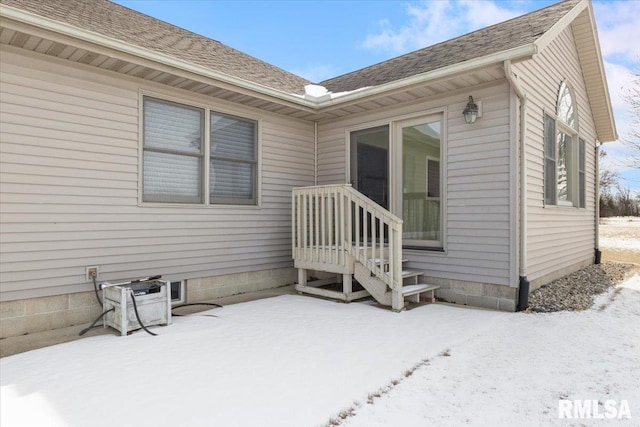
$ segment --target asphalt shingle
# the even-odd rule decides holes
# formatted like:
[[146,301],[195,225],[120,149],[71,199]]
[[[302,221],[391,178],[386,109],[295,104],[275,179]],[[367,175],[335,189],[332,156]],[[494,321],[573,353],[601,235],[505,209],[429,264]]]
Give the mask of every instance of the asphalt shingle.
[[304,94],[304,86],[311,83],[307,80],[216,41],[175,26],[106,0],[0,0],[2,4],[29,12],[127,43],[161,53],[229,75],[289,93]]
[[[105,0],[0,0],[4,4],[55,20],[136,46],[145,48],[219,72],[288,93],[302,94],[309,81],[216,41]],[[579,0],[568,0],[537,11],[428,47],[349,73],[318,83],[334,93],[381,85],[455,64],[522,46],[533,42],[548,30],[576,5]]]
[[359,70],[326,80],[319,84],[334,92],[350,91],[364,87],[375,86],[414,76],[448,66],[522,46],[533,42],[548,30],[576,5],[579,0],[568,0],[528,14],[448,40]]

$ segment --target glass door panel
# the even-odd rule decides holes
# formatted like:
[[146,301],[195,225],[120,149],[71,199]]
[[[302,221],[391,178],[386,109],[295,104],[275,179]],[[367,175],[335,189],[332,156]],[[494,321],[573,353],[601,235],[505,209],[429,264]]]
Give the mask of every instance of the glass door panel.
[[[387,125],[353,132],[350,137],[350,179],[354,188],[386,209],[389,209],[389,128]],[[380,223],[369,215],[360,210],[354,213],[352,230],[356,233],[355,223],[368,226],[360,228],[358,237],[359,241],[374,239],[378,242],[387,239],[387,230],[380,231]]]
[[442,247],[441,194],[442,190],[441,179],[442,174],[441,161],[441,124],[440,120],[401,126],[402,153],[402,195],[403,245],[432,246]]
[[383,207],[388,209],[389,205],[389,130],[388,125],[374,128],[351,132],[351,182],[353,187]]

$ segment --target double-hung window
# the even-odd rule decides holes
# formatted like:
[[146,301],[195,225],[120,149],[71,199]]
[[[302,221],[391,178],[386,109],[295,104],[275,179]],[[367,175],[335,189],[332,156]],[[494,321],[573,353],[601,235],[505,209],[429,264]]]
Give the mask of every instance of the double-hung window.
[[546,205],[554,205],[584,207],[585,195],[584,175],[585,167],[585,155],[584,140],[578,141],[577,113],[571,91],[564,81],[560,87],[556,115],[546,114],[544,118],[544,197]]
[[144,96],[143,106],[142,202],[166,203],[250,205],[257,205],[257,121],[219,113],[205,108],[199,108]]
[[220,204],[255,204],[255,186],[257,170],[257,157],[256,136],[257,126],[255,121],[211,112],[210,117],[211,122],[210,143],[210,174],[209,178],[210,188],[210,202]]
[[195,203],[203,203],[203,190],[202,185],[205,141],[204,140],[204,110],[174,103],[145,98],[143,103],[144,113],[143,152],[143,202]]

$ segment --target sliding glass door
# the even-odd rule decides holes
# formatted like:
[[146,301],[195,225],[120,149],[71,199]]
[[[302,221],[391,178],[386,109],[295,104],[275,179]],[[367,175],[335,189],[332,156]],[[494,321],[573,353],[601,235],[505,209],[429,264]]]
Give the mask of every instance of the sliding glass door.
[[388,125],[350,132],[350,180],[354,188],[403,219],[403,246],[443,248],[443,215],[442,114],[415,119],[393,122]]

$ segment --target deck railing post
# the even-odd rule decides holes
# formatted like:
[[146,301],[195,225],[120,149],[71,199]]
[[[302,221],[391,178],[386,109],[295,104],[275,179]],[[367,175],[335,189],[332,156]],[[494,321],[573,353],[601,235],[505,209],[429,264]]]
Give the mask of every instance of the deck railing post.
[[392,296],[392,309],[398,311],[404,309],[404,300],[402,294],[402,269],[401,265],[402,259],[402,222],[394,227],[393,237],[391,246],[393,247],[393,260],[390,266],[393,270],[392,276],[393,278],[391,286]]

